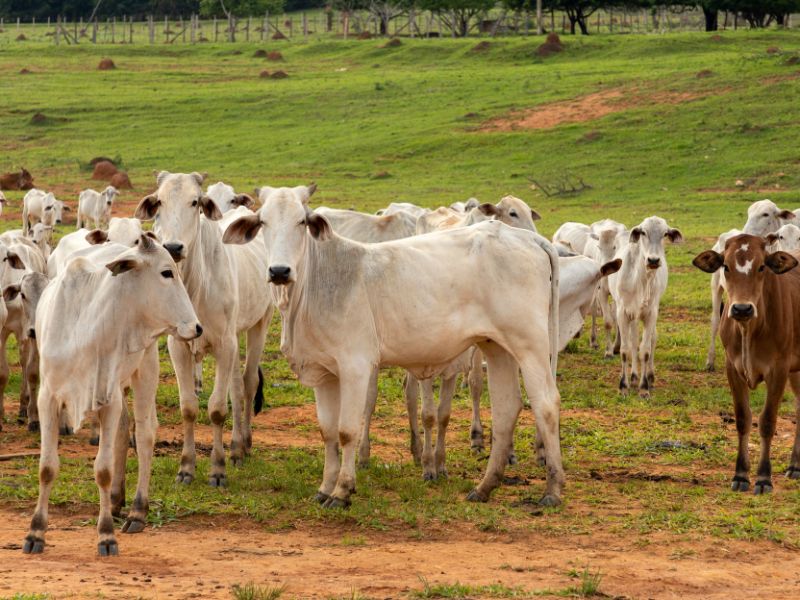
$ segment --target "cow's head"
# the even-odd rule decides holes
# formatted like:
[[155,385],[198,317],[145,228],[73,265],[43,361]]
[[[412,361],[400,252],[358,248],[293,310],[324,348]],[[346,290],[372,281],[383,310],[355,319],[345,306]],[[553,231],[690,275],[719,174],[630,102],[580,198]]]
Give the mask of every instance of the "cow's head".
[[308,206],[309,199],[316,189],[316,183],[308,186],[299,186],[291,188],[276,188],[266,187],[260,188],[259,195],[262,205],[258,212],[238,219],[229,226],[222,239],[227,243],[247,243],[256,237],[261,230],[266,249],[269,267],[268,276],[270,283],[277,285],[287,285],[296,281],[298,267],[305,253],[309,235],[314,238],[324,240],[330,237],[332,230],[330,225],[326,219],[310,210]]
[[30,190],[34,188],[34,183],[32,175],[23,167],[20,172],[18,180],[18,189],[25,191]]
[[791,223],[782,226],[774,233],[768,234],[766,237],[767,244],[771,246],[774,245],[775,250],[788,251],[800,249],[800,227]]
[[7,286],[3,290],[3,297],[6,302],[12,302],[19,296],[22,306],[23,323],[22,324],[23,338],[35,339],[35,315],[39,300],[45,288],[49,282],[48,278],[42,273],[30,271],[24,274],[22,278],[18,283]]
[[116,198],[119,194],[119,191],[113,186],[109,185],[102,193],[103,198],[104,196],[105,205],[110,212],[112,205]]
[[639,245],[644,265],[648,270],[656,270],[665,263],[664,239],[668,240],[673,243],[680,243],[683,239],[681,231],[669,227],[666,221],[659,217],[653,216],[646,219],[638,226],[631,230],[629,238],[630,243]]
[[708,273],[713,273],[722,268],[725,273],[726,289],[729,297],[728,316],[740,322],[746,322],[758,316],[758,307],[761,301],[764,283],[766,278],[785,273],[798,265],[798,260],[792,255],[782,251],[768,253],[764,238],[747,234],[743,234],[730,238],[726,243],[722,254],[710,249],[698,255],[692,262],[696,267]]
[[50,192],[44,195],[41,202],[42,206],[41,221],[44,225],[52,227],[56,223],[57,201],[53,193]]
[[42,223],[37,223],[32,228],[30,234],[30,238],[33,243],[42,248],[47,243],[49,243],[52,237],[53,227],[45,225]]
[[527,204],[522,200],[511,195],[507,195],[500,200],[497,205],[493,205],[488,203],[480,204],[477,208],[480,212],[489,217],[493,217],[498,220],[510,226],[526,229],[530,231],[537,232],[534,222],[542,217],[533,209],[529,208]]
[[603,263],[613,261],[619,248],[619,230],[615,228],[610,228],[590,233],[590,237],[597,241],[597,245],[599,252],[600,258]]
[[223,215],[213,200],[204,193],[201,186],[206,175],[195,172],[190,174],[172,174],[162,170],[157,176],[157,191],[142,199],[135,212],[135,217],[141,220],[155,220],[154,231],[162,241],[164,246],[177,262],[187,256],[188,249],[194,242],[199,232],[201,212],[209,220],[219,220]]
[[764,199],[753,203],[748,209],[748,218],[743,230],[744,233],[763,237],[778,230],[783,225],[785,221],[796,219],[795,215],[792,211],[779,209],[776,204],[770,200]]
[[239,206],[243,206],[252,209],[255,205],[255,201],[250,195],[243,193],[237,194],[233,187],[222,182],[217,182],[207,188],[206,192],[209,197],[213,199],[222,212],[225,213]]

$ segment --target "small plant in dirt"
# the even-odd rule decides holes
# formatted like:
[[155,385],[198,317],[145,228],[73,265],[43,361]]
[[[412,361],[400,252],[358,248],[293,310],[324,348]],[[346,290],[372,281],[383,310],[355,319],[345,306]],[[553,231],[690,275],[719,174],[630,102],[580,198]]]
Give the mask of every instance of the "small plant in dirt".
[[231,592],[234,600],[276,600],[282,596],[286,589],[285,585],[275,587],[269,586],[260,586],[252,582],[242,585],[237,585],[233,586]]
[[479,597],[504,598],[525,597],[531,595],[520,587],[510,587],[500,584],[493,584],[481,586],[474,586],[462,584],[458,582],[451,584],[430,584],[425,577],[419,577],[423,585],[423,590],[412,591],[411,597],[416,598],[450,598],[457,599]]
[[581,572],[573,570],[568,573],[568,576],[580,579],[580,584],[576,586],[571,586],[565,589],[563,595],[584,598],[588,598],[606,595],[600,591],[600,584],[602,579],[602,575],[600,571],[592,572],[587,565]]

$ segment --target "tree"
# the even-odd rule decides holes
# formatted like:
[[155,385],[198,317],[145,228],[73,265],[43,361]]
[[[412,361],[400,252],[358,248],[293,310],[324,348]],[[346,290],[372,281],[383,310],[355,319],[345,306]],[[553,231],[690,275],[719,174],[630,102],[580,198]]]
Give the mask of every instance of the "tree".
[[570,34],[576,34],[576,24],[580,29],[583,35],[589,35],[588,24],[588,20],[590,16],[600,8],[604,8],[613,2],[599,0],[545,0],[543,4],[552,10],[557,10],[565,12],[570,22]]
[[424,10],[428,10],[440,16],[445,25],[459,37],[463,37],[467,35],[474,25],[473,20],[478,16],[485,13],[495,5],[495,0],[419,0],[418,6]]
[[273,14],[282,12],[284,7],[284,0],[200,0],[200,14],[205,17],[222,17],[235,16],[239,17],[257,15],[262,15],[268,11]]

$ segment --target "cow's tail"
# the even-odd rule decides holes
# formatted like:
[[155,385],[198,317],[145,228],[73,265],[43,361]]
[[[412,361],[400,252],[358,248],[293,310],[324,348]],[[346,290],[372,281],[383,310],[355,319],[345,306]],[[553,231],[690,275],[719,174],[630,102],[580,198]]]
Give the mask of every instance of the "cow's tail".
[[549,315],[548,332],[550,343],[550,362],[554,379],[556,377],[559,346],[559,271],[558,252],[552,243],[544,237],[535,233],[537,244],[545,251],[548,256],[551,268],[550,295],[550,306]]
[[263,373],[260,365],[257,369],[258,377],[258,383],[254,398],[254,414],[257,415],[261,412],[264,402],[264,394],[263,390],[264,380]]

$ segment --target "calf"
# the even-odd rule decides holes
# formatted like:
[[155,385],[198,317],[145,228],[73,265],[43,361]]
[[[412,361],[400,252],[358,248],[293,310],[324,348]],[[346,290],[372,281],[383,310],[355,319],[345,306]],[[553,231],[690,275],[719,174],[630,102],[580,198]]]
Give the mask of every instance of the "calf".
[[[627,394],[629,386],[638,386],[641,397],[649,397],[655,378],[654,371],[654,354],[656,343],[656,326],[660,300],[667,286],[668,270],[664,246],[664,239],[676,244],[683,240],[681,231],[669,227],[664,219],[654,216],[646,219],[630,232],[628,243],[617,254],[623,260],[621,269],[610,278],[609,287],[617,309],[617,317],[621,340],[622,374],[619,385],[621,393]],[[644,330],[640,346],[638,321],[643,322]]]
[[53,227],[56,222],[56,199],[54,195],[34,188],[27,192],[23,199],[23,209],[22,213],[23,231],[25,235],[29,235],[33,225],[39,221],[46,226]]
[[34,183],[32,176],[24,167],[19,172],[11,173],[6,173],[0,176],[0,190],[16,190],[25,191],[33,189]]
[[799,253],[769,252],[763,237],[741,234],[728,239],[721,253],[714,250],[705,251],[694,259],[693,264],[709,274],[723,269],[729,302],[722,312],[720,334],[726,355],[726,373],[733,400],[739,441],[736,468],[731,487],[735,491],[748,491],[750,483],[749,477],[750,463],[748,449],[752,419],[749,395],[763,381],[766,385],[766,401],[759,419],[761,450],[754,491],[758,494],[770,492],[773,488],[770,455],[771,442],[776,430],[777,414],[788,379],[796,399],[798,414],[794,443],[787,476],[794,479],[800,478],[800,343],[800,270],[796,269]]
[[[155,394],[158,381],[157,337],[166,332],[189,341],[200,335],[202,330],[173,260],[167,251],[144,235],[138,247],[104,246],[97,249],[97,259],[104,258],[105,266],[85,257],[76,257],[43,292],[36,313],[36,334],[41,346],[41,385],[38,401],[42,429],[39,471],[39,497],[29,532],[23,544],[23,553],[42,553],[48,518],[49,495],[59,469],[58,448],[58,422],[63,411],[77,428],[88,412],[94,413],[99,421],[100,442],[94,468],[100,499],[98,552],[102,556],[119,554],[111,515],[124,505],[125,460],[128,446],[127,413],[123,385],[130,380],[134,391],[137,449],[139,453],[139,485],[148,481],[155,434]],[[146,500],[146,485],[144,493],[139,488],[126,525],[141,516]]]
[[765,238],[769,246],[774,246],[774,249],[787,252],[793,250],[800,250],[800,227],[790,223],[783,226],[774,233],[768,234]]
[[207,187],[206,193],[215,203],[223,214],[240,206],[252,209],[256,205],[253,199],[250,195],[243,193],[237,194],[233,187],[222,182],[218,182]]
[[113,203],[119,193],[115,187],[111,186],[107,186],[101,193],[91,189],[84,190],[80,193],[79,200],[76,225],[77,229],[81,229],[85,223],[91,220],[96,228],[107,228],[110,220]]
[[[596,318],[599,314],[603,319],[606,336],[606,344],[605,357],[609,358],[619,351],[620,337],[618,333],[616,318],[616,307],[612,299],[607,278],[601,278],[595,291],[593,304],[591,312],[591,326],[590,345],[594,348],[598,348],[596,326]],[[592,259],[600,266],[612,261],[616,256],[619,248],[624,247],[624,225],[621,229],[606,222],[601,225],[593,224],[589,239],[584,248],[584,255]]]

